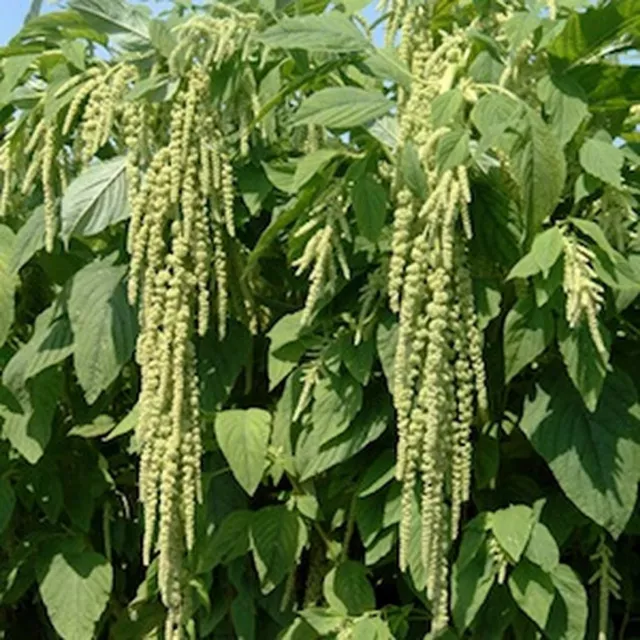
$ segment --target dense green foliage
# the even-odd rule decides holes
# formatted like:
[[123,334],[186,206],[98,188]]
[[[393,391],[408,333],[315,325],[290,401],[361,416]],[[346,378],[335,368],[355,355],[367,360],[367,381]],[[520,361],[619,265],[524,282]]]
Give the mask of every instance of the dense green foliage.
[[[69,0],[67,9],[33,18],[0,53],[0,177],[0,632],[5,638],[130,639],[174,637],[265,639],[498,638],[568,640],[640,637],[638,482],[640,478],[640,245],[636,196],[640,187],[640,67],[625,65],[625,52],[640,48],[638,0],[429,0],[422,6],[391,0],[376,25],[366,24],[360,0],[220,3],[179,0],[159,18],[125,0]],[[379,27],[386,29],[386,46],[377,45]]]

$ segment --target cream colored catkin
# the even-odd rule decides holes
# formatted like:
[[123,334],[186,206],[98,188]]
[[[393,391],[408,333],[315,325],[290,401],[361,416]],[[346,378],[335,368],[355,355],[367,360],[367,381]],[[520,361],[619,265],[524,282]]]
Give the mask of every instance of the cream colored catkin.
[[426,27],[426,10],[418,8],[409,10],[403,22],[401,50],[413,77],[413,87],[399,97],[399,157],[406,145],[413,144],[427,183],[428,198],[421,198],[405,184],[400,170],[392,180],[397,194],[388,282],[390,306],[399,316],[398,340],[394,364],[393,396],[397,414],[398,440],[396,475],[402,484],[399,543],[400,567],[406,570],[413,527],[415,493],[420,490],[420,544],[422,561],[426,569],[426,585],[433,612],[431,630],[436,633],[446,628],[449,620],[449,547],[459,530],[462,504],[469,498],[471,469],[471,427],[477,412],[486,413],[487,405],[481,335],[474,304],[466,243],[472,232],[468,208],[471,197],[468,172],[463,166],[441,171],[435,161],[435,147],[447,128],[434,130],[431,123],[432,101],[455,84],[465,44],[463,33],[444,34],[442,43],[434,49]]

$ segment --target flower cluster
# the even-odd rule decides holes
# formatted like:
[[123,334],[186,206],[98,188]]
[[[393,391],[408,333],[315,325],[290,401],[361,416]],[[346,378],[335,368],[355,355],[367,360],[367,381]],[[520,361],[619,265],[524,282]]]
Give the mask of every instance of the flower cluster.
[[433,47],[424,28],[424,15],[417,9],[404,21],[402,51],[414,79],[412,89],[403,99],[399,106],[400,154],[409,143],[414,145],[428,185],[428,198],[419,198],[405,181],[400,170],[395,179],[397,193],[389,277],[390,305],[399,315],[399,334],[394,367],[393,395],[397,414],[399,435],[396,474],[402,485],[402,516],[400,526],[400,567],[407,568],[411,528],[412,505],[416,488],[421,485],[421,546],[423,563],[427,569],[427,589],[434,608],[433,631],[444,629],[448,623],[448,549],[459,528],[461,505],[469,496],[471,465],[470,431],[476,410],[486,411],[487,406],[481,332],[478,325],[466,252],[466,240],[472,235],[468,206],[471,197],[466,167],[460,166],[442,169],[435,161],[437,142],[448,130],[432,128],[431,106],[434,99],[455,84],[459,68],[465,57],[463,34],[456,32],[445,37],[437,48]]
[[604,290],[597,277],[592,265],[595,258],[594,252],[585,245],[573,234],[566,231],[563,235],[564,245],[564,269],[563,286],[566,296],[566,317],[571,329],[576,328],[582,320],[586,319],[591,337],[596,348],[603,358],[607,359],[608,353],[598,326],[598,314],[602,306]]

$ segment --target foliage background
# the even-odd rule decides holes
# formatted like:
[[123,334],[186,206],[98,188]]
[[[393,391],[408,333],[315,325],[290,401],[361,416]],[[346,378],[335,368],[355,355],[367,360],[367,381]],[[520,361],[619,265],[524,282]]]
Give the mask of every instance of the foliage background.
[[[284,64],[278,82],[289,91],[274,102],[276,134],[252,147],[251,158],[236,162],[237,208],[245,250],[236,278],[249,278],[266,310],[266,322],[255,337],[236,319],[222,343],[212,331],[198,345],[205,414],[204,505],[198,510],[197,547],[190,558],[192,613],[188,633],[197,638],[423,637],[431,614],[418,550],[406,575],[396,569],[399,488],[393,477],[395,431],[389,391],[395,323],[379,290],[361,342],[355,340],[362,295],[372,274],[386,269],[393,207],[390,185],[378,163],[394,157],[393,107],[380,100],[406,81],[406,72],[391,53],[357,44],[345,48],[342,36],[317,23],[315,36],[293,46],[276,26],[264,36]],[[637,548],[640,520],[636,502],[640,460],[640,408],[637,403],[639,255],[636,232],[638,165],[637,105],[640,100],[640,70],[621,66],[608,47],[633,50],[640,36],[633,0],[604,3],[586,18],[573,12],[580,2],[560,2],[560,21],[553,25],[537,2],[516,7],[518,18],[500,44],[492,21],[474,43],[472,60],[465,72],[477,82],[495,82],[497,70],[531,37],[541,64],[520,60],[525,79],[521,97],[540,114],[523,134],[533,146],[530,171],[483,165],[484,156],[461,154],[473,171],[473,253],[477,303],[484,329],[493,415],[474,435],[474,490],[463,533],[449,553],[453,564],[451,638],[552,638],[640,637]],[[160,638],[164,610],[158,599],[153,565],[146,571],[140,557],[141,526],[136,483],[135,407],[139,381],[131,358],[137,322],[124,297],[126,204],[123,187],[104,191],[90,170],[61,196],[63,236],[52,255],[44,253],[39,189],[18,203],[0,228],[2,295],[3,440],[0,444],[0,626],[6,637]],[[348,185],[353,240],[347,245],[351,276],[327,290],[310,329],[299,328],[308,283],[289,267],[302,248],[293,233],[331,182]],[[612,355],[603,362],[595,351],[585,328],[568,331],[562,286],[563,251],[554,224],[574,216],[576,231],[597,255],[597,275],[607,286],[607,303],[600,317]],[[93,31],[66,33],[47,16],[3,50],[2,123],[34,104],[21,90],[27,67],[9,87],[7,65],[23,42],[44,41],[33,62],[48,83],[60,65],[68,76],[82,71],[77,49],[64,43],[97,39]],[[334,132],[321,155],[305,154],[298,110],[304,99],[333,86],[359,87],[379,106],[372,117],[326,104],[307,119]],[[441,109],[442,122],[486,145],[491,160],[504,160],[494,116],[510,104],[491,92],[485,102]],[[492,2],[440,3],[434,29],[496,12]],[[567,167],[567,182],[527,237],[522,235],[527,210],[548,198],[548,186],[561,165]],[[314,366],[323,372],[302,417],[293,419],[305,376]],[[306,1],[293,8],[264,12],[264,29],[288,15],[318,13],[325,5]],[[119,171],[117,143],[100,153],[103,171]],[[160,29],[146,45],[160,59],[167,44]],[[77,201],[87,189],[97,189],[97,204],[87,210]],[[79,0],[72,3],[87,21],[92,3]],[[363,4],[345,3],[337,8],[345,19]],[[421,181],[409,159],[404,174]],[[555,157],[552,136],[566,144]],[[546,98],[538,83],[552,83]]]

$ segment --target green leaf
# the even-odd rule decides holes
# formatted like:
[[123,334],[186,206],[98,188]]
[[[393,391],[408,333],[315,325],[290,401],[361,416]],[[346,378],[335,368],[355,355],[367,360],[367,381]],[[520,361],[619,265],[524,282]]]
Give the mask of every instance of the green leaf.
[[377,242],[386,220],[388,196],[386,189],[371,176],[367,174],[355,182],[352,191],[352,201],[358,227],[359,233],[372,242]]
[[27,382],[46,369],[62,362],[73,352],[73,335],[68,316],[58,308],[58,304],[53,305],[41,313],[35,321],[34,330],[30,340],[18,350],[7,364],[3,373],[3,383],[16,394]]
[[602,48],[619,40],[621,36],[627,37],[631,34],[640,35],[640,20],[638,16],[635,0],[613,0],[597,7],[590,7],[584,12],[573,12],[567,21],[563,30],[551,43],[547,49],[550,54],[562,59],[567,64],[571,63],[575,66],[578,61],[588,59]]
[[522,107],[521,103],[500,93],[490,93],[478,99],[470,114],[470,119],[482,136],[481,149],[485,149],[494,145],[506,130],[520,121],[522,117]]
[[541,355],[552,341],[554,333],[554,319],[551,310],[547,307],[538,308],[533,299],[530,295],[525,298],[520,299],[509,312],[505,320],[504,333],[505,381],[508,383],[524,368]]
[[621,173],[624,162],[624,155],[621,149],[615,147],[608,133],[601,131],[593,137],[585,141],[580,149],[579,156],[581,166],[587,172],[593,176],[617,188],[622,188],[622,180]]
[[197,341],[197,366],[200,385],[200,405],[202,410],[207,413],[213,413],[227,400],[242,370],[248,365],[251,355],[252,342],[250,333],[246,327],[238,322],[231,320],[228,324],[227,331],[224,339],[220,341],[216,328],[211,328],[204,337]]
[[351,630],[351,637],[355,640],[392,640],[394,636],[391,632],[388,623],[378,617],[363,617],[357,619]]
[[431,105],[431,119],[434,130],[449,125],[454,122],[457,123],[464,107],[464,97],[461,89],[457,87],[437,96],[433,101]]
[[330,374],[314,385],[312,413],[312,427],[322,445],[346,431],[354,418],[361,409],[363,400],[362,387],[348,374],[337,376]]
[[384,116],[375,121],[368,129],[369,133],[374,137],[382,144],[386,146],[391,150],[395,150],[398,144],[398,129],[397,118],[393,116]]
[[517,175],[522,197],[523,210],[529,238],[533,239],[540,226],[556,207],[563,192],[566,175],[566,163],[564,153],[560,144],[550,127],[546,125],[538,113],[528,108],[523,122],[526,128],[515,157],[514,165],[517,169]]
[[169,58],[177,43],[175,38],[166,22],[156,19],[150,21],[148,25],[149,37],[152,45],[160,54],[166,58]]
[[517,604],[540,628],[544,628],[548,620],[555,594],[555,589],[550,577],[538,566],[526,560],[521,561],[509,576],[508,585],[512,596]]
[[375,354],[375,346],[372,340],[367,340],[356,345],[351,341],[351,337],[348,337],[341,346],[341,353],[343,361],[348,371],[357,381],[363,385],[367,384],[372,370]]
[[294,567],[297,554],[300,522],[297,516],[283,506],[273,506],[263,508],[254,514],[251,530],[251,546],[255,564],[260,580],[262,592],[266,594],[274,589]]
[[201,553],[197,555],[197,573],[200,574],[209,572],[221,563],[227,564],[240,557],[244,556],[251,549],[251,527],[255,513],[247,510],[238,510],[229,513],[216,530],[209,543]]
[[490,513],[489,524],[497,541],[510,558],[514,564],[519,561],[530,538],[535,521],[535,515],[532,509],[525,505],[513,505],[507,508]]
[[110,433],[103,438],[104,441],[108,441],[129,433],[135,429],[138,421],[139,411],[139,406],[137,403],[131,410],[113,429]]
[[341,149],[318,149],[300,159],[297,163],[294,176],[292,189],[295,193],[300,189],[312,178],[329,164],[333,159],[342,154]]
[[550,574],[551,580],[556,590],[557,596],[553,604],[545,630],[545,635],[550,638],[562,638],[566,640],[583,640],[586,636],[588,612],[587,594],[579,577],[568,565],[560,564]]
[[470,140],[468,132],[464,129],[457,129],[446,133],[439,139],[436,151],[436,160],[439,170],[443,172],[454,168],[465,163],[469,156],[469,148]]
[[101,33],[113,34],[119,37],[119,41],[122,46],[135,49],[147,47],[150,43],[149,24],[143,13],[124,0],[70,0],[69,6],[83,16],[91,26]]
[[295,367],[305,350],[305,346],[298,339],[301,329],[301,322],[302,312],[296,312],[282,317],[271,329],[267,335],[270,341],[268,364],[269,389],[273,390]]
[[45,242],[44,206],[39,206],[30,214],[26,221],[20,228],[16,236],[13,254],[11,259],[10,268],[11,272],[15,273],[31,259],[35,253],[44,248]]
[[[608,362],[603,361],[602,356],[594,344],[587,323],[583,322],[573,329],[569,328],[566,322],[560,322],[559,329],[559,346],[568,374],[581,395],[586,407],[593,413],[596,409],[608,370]],[[606,335],[601,326],[600,329],[603,336],[607,345]]]
[[527,559],[541,567],[544,572],[549,573],[558,567],[560,559],[560,553],[558,545],[547,527],[540,522],[536,522],[533,527],[529,541],[525,550],[525,556]]
[[633,384],[617,370],[607,376],[596,411],[591,414],[585,407],[580,396],[566,376],[556,370],[549,370],[544,387],[537,387],[534,399],[526,401],[520,426],[538,452],[547,462],[564,493],[581,511],[617,538],[623,530],[631,515],[637,496],[637,486],[640,479],[640,445],[636,436],[640,425],[640,412]]
[[326,600],[331,609],[342,614],[356,616],[375,608],[375,597],[373,589],[367,577],[367,569],[359,562],[347,560],[331,570],[325,577],[323,585],[323,593]]
[[72,235],[81,236],[94,236],[109,226],[128,218],[130,214],[127,196],[126,169],[126,157],[118,157],[88,167],[79,177],[72,181],[62,199],[61,212],[61,235],[67,245]]
[[410,88],[411,84],[411,75],[406,65],[399,57],[394,48],[376,48],[373,53],[364,60],[364,66],[376,77],[384,81],[393,81],[406,88]]
[[257,39],[265,45],[273,48],[278,47],[282,48],[303,49],[308,51],[337,53],[342,52],[361,52],[373,47],[351,21],[337,11],[323,15],[310,15],[291,18],[284,18],[258,35]]
[[67,432],[67,436],[78,436],[84,438],[92,438],[105,435],[111,431],[114,427],[114,420],[109,416],[103,415],[99,415],[91,423],[75,426]]
[[487,548],[485,532],[470,525],[464,532],[460,551],[452,571],[452,615],[456,626],[461,633],[471,624],[485,601],[494,583],[496,575],[493,564]]
[[323,429],[310,428],[301,434],[296,445],[295,463],[302,482],[350,458],[359,452],[382,435],[391,419],[391,409],[387,395],[383,392],[378,394],[370,401],[364,404],[363,408],[343,433],[327,442],[323,442],[324,433],[332,426],[327,426]]
[[234,637],[238,640],[254,640],[256,637],[256,611],[254,601],[251,595],[245,591],[241,591],[234,599],[231,605],[231,618],[235,633]]
[[507,278],[525,278],[541,272],[546,278],[552,268],[563,253],[564,243],[562,234],[558,228],[554,226],[536,235],[529,251],[512,269]]
[[2,428],[4,436],[11,444],[29,463],[34,464],[40,459],[51,437],[51,427],[53,418],[62,389],[62,377],[56,369],[49,368],[27,383],[16,395],[19,407],[9,407],[0,405],[0,416],[5,419]]
[[71,324],[75,339],[74,356],[75,371],[88,403],[92,404],[99,396],[118,376],[122,367],[129,359],[133,352],[137,331],[137,324],[134,310],[128,304],[124,279],[127,270],[126,266],[114,266],[111,257],[91,263],[74,276],[68,305]]
[[379,93],[354,87],[334,87],[320,90],[303,101],[295,116],[294,125],[313,124],[338,128],[348,128],[360,126],[388,113],[392,107],[392,103]]
[[40,567],[38,571],[39,590],[49,617],[58,634],[65,640],[86,640],[93,637],[97,623],[105,609],[110,596],[113,580],[113,571],[111,566],[103,556],[92,551],[85,551],[76,553],[59,553],[53,556],[48,566]]
[[378,355],[380,359],[382,367],[389,389],[393,390],[394,370],[394,363],[398,334],[399,325],[393,316],[389,314],[382,320],[378,326],[376,336],[376,343]]
[[410,140],[403,145],[400,160],[400,166],[401,172],[406,184],[415,196],[422,199],[426,199],[428,192],[427,180],[423,170],[417,150],[415,146]]
[[16,237],[9,227],[0,224],[0,347],[3,346],[9,334],[14,318],[15,305],[14,300],[15,291],[18,281],[14,274],[10,268],[10,262],[14,253],[16,242]]
[[580,125],[589,114],[588,107],[584,99],[584,93],[578,84],[567,78],[552,76],[545,76],[538,82],[537,89],[538,96],[545,105],[545,110],[551,119],[551,129],[563,146],[570,141]]
[[2,477],[0,480],[0,536],[4,531],[10,522],[16,502],[16,498],[11,484],[8,478]]
[[217,414],[214,426],[217,441],[237,481],[249,495],[253,495],[260,483],[267,462],[267,450],[271,426],[271,417],[269,413],[261,409],[226,410]]

